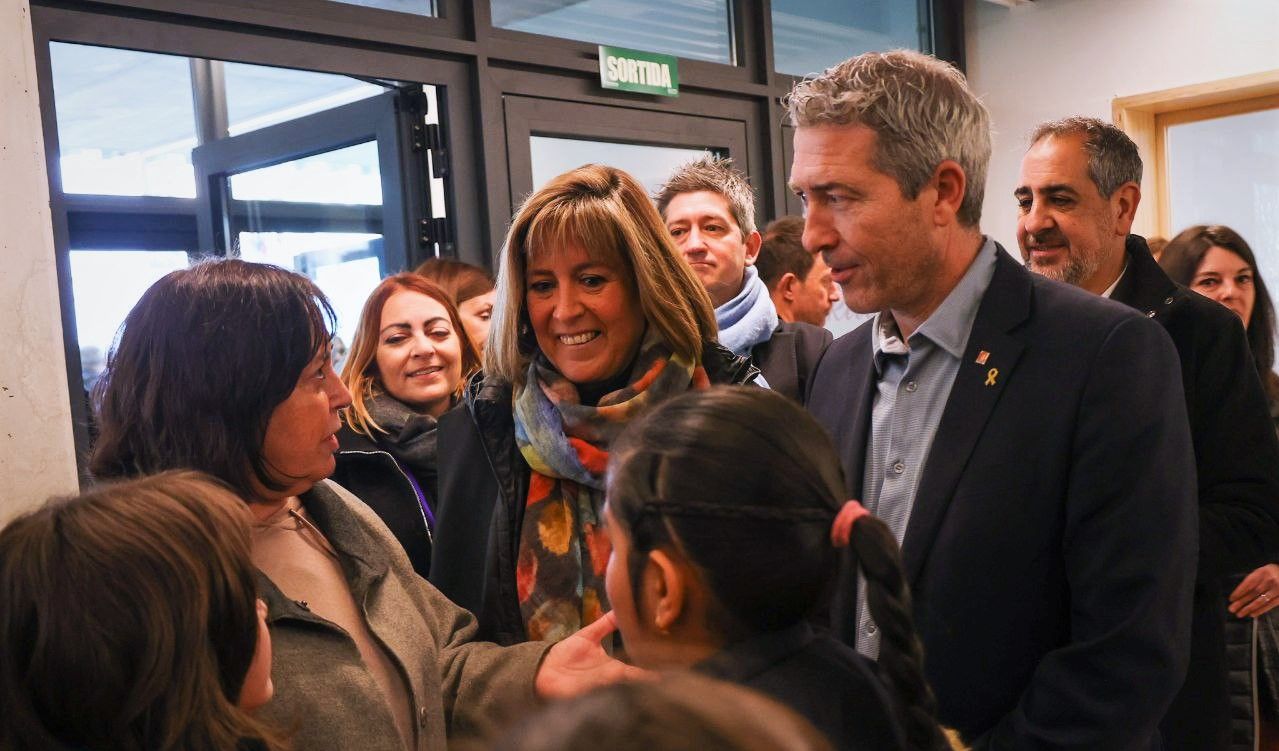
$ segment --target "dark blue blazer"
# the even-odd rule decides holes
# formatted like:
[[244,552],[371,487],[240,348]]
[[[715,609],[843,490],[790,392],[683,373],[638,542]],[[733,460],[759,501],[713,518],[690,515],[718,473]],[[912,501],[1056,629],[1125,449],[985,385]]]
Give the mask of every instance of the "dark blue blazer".
[[[1001,249],[993,278],[982,302],[922,474],[902,549],[918,629],[926,649],[926,673],[937,695],[940,718],[978,748],[1136,749],[1159,748],[1157,725],[1185,675],[1198,538],[1194,462],[1176,350],[1161,326],[1127,307],[1029,273]],[[860,497],[874,383],[869,324],[833,342],[817,369],[807,407],[834,436],[852,498]],[[854,572],[844,569],[832,613],[837,634],[854,643],[856,588]]]

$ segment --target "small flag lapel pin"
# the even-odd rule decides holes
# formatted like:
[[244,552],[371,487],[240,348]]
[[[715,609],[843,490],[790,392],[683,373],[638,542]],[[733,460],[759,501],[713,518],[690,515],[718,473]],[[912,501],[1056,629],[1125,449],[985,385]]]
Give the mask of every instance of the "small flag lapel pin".
[[976,358],[976,364],[981,365],[985,365],[989,359],[990,353],[984,350],[980,350]]

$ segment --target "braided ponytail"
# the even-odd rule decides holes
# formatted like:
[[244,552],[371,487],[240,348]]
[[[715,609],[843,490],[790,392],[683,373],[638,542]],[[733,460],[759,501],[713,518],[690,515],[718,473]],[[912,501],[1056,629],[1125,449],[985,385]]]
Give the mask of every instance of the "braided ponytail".
[[907,748],[923,751],[950,749],[950,743],[943,735],[937,720],[935,698],[923,674],[923,646],[914,629],[910,591],[904,575],[898,545],[890,529],[878,519],[865,513],[850,523],[847,535],[848,545],[865,580],[867,605],[880,634],[879,666],[882,678],[897,701],[901,724],[906,734]]
[[782,630],[813,617],[827,603],[839,561],[839,548],[847,545],[865,579],[869,613],[881,630],[880,673],[899,713],[898,720],[911,751],[938,751],[951,748],[935,718],[935,700],[923,674],[923,648],[913,626],[911,599],[895,538],[886,526],[854,501],[840,506],[845,487],[840,462],[828,435],[809,414],[784,397],[764,389],[720,387],[675,397],[632,424],[611,451],[607,496],[611,518],[629,537],[630,583],[636,589],[649,551],[666,546],[677,548],[697,567],[711,594],[707,624],[728,641]]

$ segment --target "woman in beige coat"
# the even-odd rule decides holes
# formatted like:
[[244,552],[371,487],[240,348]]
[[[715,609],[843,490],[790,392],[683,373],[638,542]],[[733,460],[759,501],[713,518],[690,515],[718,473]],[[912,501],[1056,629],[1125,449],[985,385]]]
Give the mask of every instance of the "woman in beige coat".
[[200,469],[224,481],[247,502],[256,520],[252,549],[273,642],[275,699],[264,711],[284,728],[293,730],[296,748],[365,750],[443,749],[447,735],[469,734],[539,696],[560,696],[621,677],[628,669],[607,657],[598,642],[612,630],[611,619],[558,646],[534,643],[508,648],[473,641],[475,619],[417,576],[385,526],[362,502],[325,478],[333,471],[339,410],[350,404],[350,394],[334,372],[329,356],[333,314],[322,293],[308,278],[271,266],[226,259],[171,273],[151,287],[129,314],[97,394],[100,433],[90,467],[97,477],[131,476],[178,468]]

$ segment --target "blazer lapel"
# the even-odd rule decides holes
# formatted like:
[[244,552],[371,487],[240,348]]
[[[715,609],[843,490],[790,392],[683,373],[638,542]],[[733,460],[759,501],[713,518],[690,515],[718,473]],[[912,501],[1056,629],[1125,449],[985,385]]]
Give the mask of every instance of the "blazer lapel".
[[1026,319],[1029,313],[1031,282],[1028,272],[1015,262],[1000,248],[995,273],[978,310],[966,349],[935,436],[915,498],[902,546],[903,559],[908,582],[915,584],[949,505],[953,492],[991,414],[1015,368],[1024,347],[1022,342],[1006,333]]
[[793,332],[779,327],[768,342],[765,356],[756,362],[768,383],[769,388],[785,395],[796,395],[802,400],[803,394],[799,392],[799,383],[795,336]]
[[[861,499],[865,456],[876,376],[871,345],[870,326],[874,325],[872,320],[847,336],[855,338],[852,346],[847,349],[847,360],[842,363],[830,363],[837,373],[846,373],[844,382],[847,386],[834,394],[830,405],[820,409],[835,418],[822,420],[831,433],[840,456],[850,499]],[[814,405],[810,403],[810,409],[817,413]]]
[[1178,293],[1178,285],[1172,281],[1153,258],[1144,239],[1135,235],[1129,235],[1126,241],[1127,268],[1110,298],[1136,309],[1150,317],[1158,318],[1167,313],[1168,306]]
[[[821,387],[814,389],[809,398],[808,409],[829,432],[840,458],[848,491],[847,498],[860,499],[862,495],[863,474],[875,378],[870,332],[871,321],[842,337],[829,348],[819,364],[816,376]],[[837,637],[849,644],[855,643],[857,590],[856,566],[848,550],[840,555],[839,581],[830,604],[831,625]],[[834,373],[830,381],[826,381],[824,375]]]

